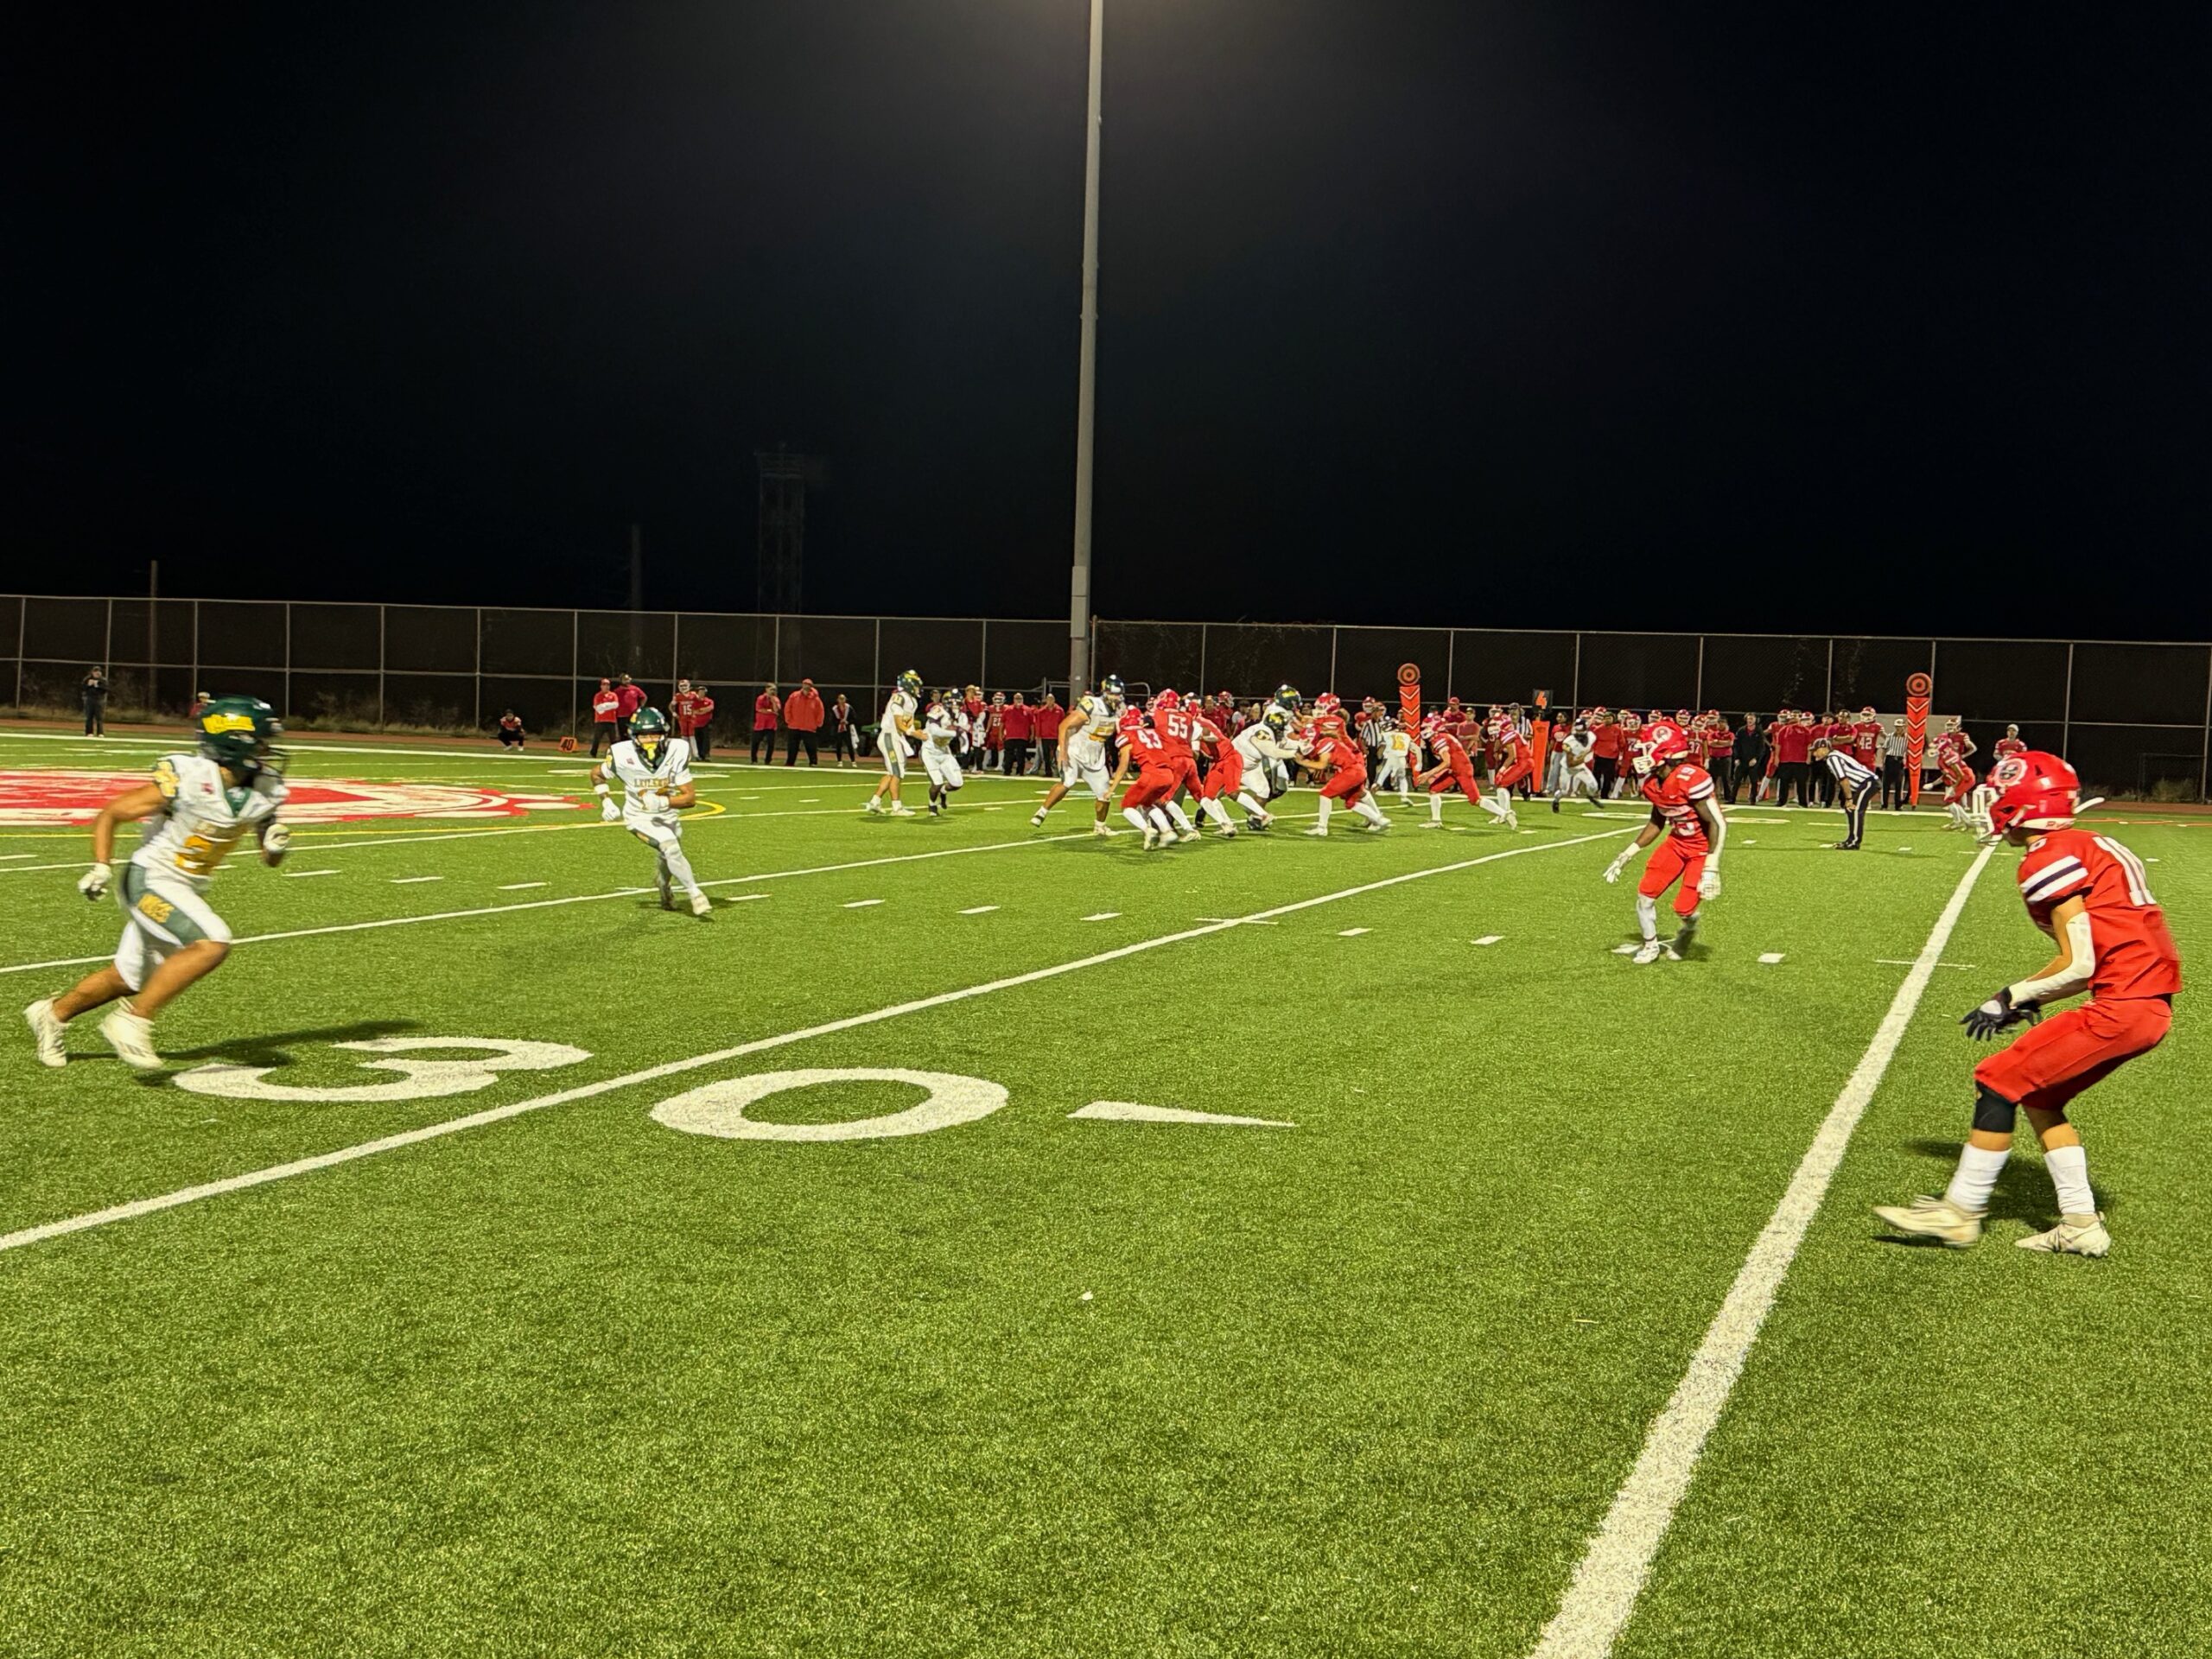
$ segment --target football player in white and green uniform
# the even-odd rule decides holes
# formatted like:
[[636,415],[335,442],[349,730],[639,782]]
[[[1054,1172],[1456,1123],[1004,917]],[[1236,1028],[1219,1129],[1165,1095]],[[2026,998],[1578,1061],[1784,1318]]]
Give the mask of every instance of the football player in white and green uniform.
[[920,730],[917,715],[922,687],[919,675],[911,669],[901,674],[885,707],[878,729],[877,747],[885,762],[885,773],[867,803],[866,810],[872,816],[886,812],[880,799],[888,793],[890,816],[914,817],[899,797],[907,762],[913,755],[912,740]]
[[[683,887],[694,915],[706,917],[713,907],[682,848],[679,813],[696,804],[696,787],[689,768],[691,749],[688,741],[668,736],[666,718],[657,709],[642,707],[630,721],[631,737],[613,746],[605,761],[592,767],[591,777],[606,822],[621,822],[629,832],[656,850],[657,884],[663,908],[674,909],[673,885]],[[619,810],[611,798],[609,777],[621,782],[625,798]]]
[[[64,1027],[78,1014],[114,1002],[99,1029],[121,1058],[142,1070],[162,1065],[151,1042],[151,1020],[177,994],[222,963],[233,935],[204,899],[218,868],[238,842],[251,835],[268,866],[282,861],[289,834],[277,816],[287,792],[273,743],[283,729],[269,704],[248,696],[223,696],[208,701],[197,717],[198,750],[161,757],[149,781],[108,802],[92,823],[93,866],[76,885],[88,899],[97,900],[113,886],[127,921],[112,963],[59,995],[34,1001],[23,1011],[43,1065],[65,1065]],[[116,828],[129,822],[143,823],[142,840],[117,881],[111,863]]]
[[1114,735],[1124,704],[1125,687],[1120,677],[1109,675],[1102,682],[1098,692],[1082,695],[1064,721],[1058,734],[1063,766],[1060,781],[1052,786],[1032,819],[1033,826],[1043,827],[1050,810],[1080,784],[1090,789],[1095,802],[1094,835],[1108,836],[1113,833],[1108,825],[1110,789],[1106,747]]

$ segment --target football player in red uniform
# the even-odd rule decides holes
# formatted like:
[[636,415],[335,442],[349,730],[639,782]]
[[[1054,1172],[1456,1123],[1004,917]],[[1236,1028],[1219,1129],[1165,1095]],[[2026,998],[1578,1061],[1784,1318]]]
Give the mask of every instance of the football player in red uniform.
[[1414,782],[1429,791],[1431,817],[1425,827],[1442,827],[1443,792],[1455,785],[1470,802],[1479,799],[1471,755],[1441,715],[1431,715],[1423,724],[1421,735],[1436,763],[1432,767],[1417,774]]
[[1190,712],[1192,747],[1208,755],[1208,766],[1192,789],[1202,816],[1214,822],[1222,836],[1233,838],[1236,832],[1222,802],[1224,796],[1233,799],[1243,791],[1243,759],[1227,734],[1199,705]]
[[1143,846],[1149,850],[1176,836],[1163,805],[1180,782],[1180,773],[1170,757],[1166,742],[1147,721],[1144,713],[1133,704],[1123,710],[1116,726],[1122,753],[1109,791],[1133,772],[1135,776],[1121,802],[1123,815],[1141,835]]
[[1852,728],[1853,758],[1861,765],[1878,773],[1881,767],[1881,756],[1885,735],[1878,713],[1872,705],[1866,705]]
[[[1641,966],[1664,957],[1676,961],[1694,938],[1700,918],[1700,901],[1719,897],[1720,890],[1719,863],[1725,840],[1725,823],[1709,774],[1688,759],[1690,746],[1681,728],[1657,721],[1644,727],[1632,761],[1644,797],[1651,807],[1651,817],[1631,844],[1623,849],[1604,873],[1608,884],[1617,882],[1633,854],[1660,840],[1638,885],[1637,912],[1643,942],[1633,960]],[[1680,923],[1673,940],[1662,945],[1656,934],[1656,900],[1679,882],[1673,905]]]
[[2015,724],[2007,724],[2005,736],[1996,741],[1993,747],[1993,761],[2000,762],[2009,755],[2024,753],[2028,747],[2019,734],[2019,728]]
[[1340,799],[1348,809],[1365,820],[1363,829],[1370,834],[1389,828],[1389,822],[1367,793],[1368,777],[1363,750],[1357,737],[1348,730],[1338,700],[1332,692],[1317,697],[1309,736],[1310,753],[1299,763],[1308,771],[1326,777],[1319,792],[1318,824],[1306,834],[1325,838],[1333,804]]
[[1497,758],[1491,784],[1496,791],[1494,800],[1478,795],[1475,801],[1496,820],[1509,828],[1517,828],[1517,817],[1512,805],[1512,790],[1535,777],[1534,747],[1516,721],[1507,721],[1497,728],[1494,740]]
[[[2181,980],[2178,954],[2140,860],[2116,839],[2077,829],[2079,781],[2072,768],[2056,757],[2032,750],[2005,757],[1993,771],[1993,827],[2008,843],[2026,848],[2017,880],[2031,919],[2058,944],[2058,955],[2035,975],[2005,987],[1963,1019],[1972,1036],[1983,1039],[2024,1020],[2031,1027],[2008,1046],[1982,1059],[1974,1071],[1978,1093],[1970,1137],[1946,1194],[1875,1211],[1899,1231],[1962,1248],[1979,1240],[1995,1182],[2011,1149],[2018,1111],[2024,1111],[2041,1141],[2061,1216],[2055,1228],[2017,1241],[2020,1249],[2102,1257],[2110,1250],[2110,1234],[2095,1206],[2081,1140],[2065,1109],[2071,1099],[2165,1038]],[[2044,1020],[2042,1008],[2086,989],[2090,1001]]]
[[1961,729],[1961,717],[1952,715],[1945,729],[1936,739],[1937,762],[1946,786],[1943,802],[1950,818],[1946,829],[1971,831],[1978,828],[1972,810],[1976,777],[1967,760],[1976,751],[1972,738]]

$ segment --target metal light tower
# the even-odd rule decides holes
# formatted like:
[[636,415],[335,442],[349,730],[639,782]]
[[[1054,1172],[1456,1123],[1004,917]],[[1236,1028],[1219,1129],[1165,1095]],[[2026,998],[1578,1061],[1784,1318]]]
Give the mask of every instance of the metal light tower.
[[1089,640],[1090,607],[1094,438],[1103,0],[1090,0],[1088,82],[1088,101],[1077,447],[1076,493],[1070,613],[1070,678],[1071,696],[1081,693],[1090,683]]

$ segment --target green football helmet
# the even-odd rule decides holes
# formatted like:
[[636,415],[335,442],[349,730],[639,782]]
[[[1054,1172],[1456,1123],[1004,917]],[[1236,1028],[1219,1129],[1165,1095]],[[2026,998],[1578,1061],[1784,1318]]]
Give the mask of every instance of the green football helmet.
[[264,701],[251,696],[234,695],[214,697],[203,706],[197,715],[197,744],[200,753],[219,764],[248,776],[265,767],[281,768],[283,755],[272,746],[283,734],[283,727],[273,709]]
[[1274,700],[1285,708],[1294,711],[1300,707],[1302,701],[1301,694],[1293,686],[1287,683],[1279,686]]
[[918,672],[910,669],[900,675],[897,682],[898,689],[918,699],[921,696],[923,690],[923,683]]
[[1117,710],[1122,706],[1126,693],[1125,683],[1118,674],[1109,674],[1101,680],[1100,689],[1110,709]]
[[631,740],[649,765],[657,765],[668,741],[668,726],[664,715],[649,706],[639,709],[630,720]]

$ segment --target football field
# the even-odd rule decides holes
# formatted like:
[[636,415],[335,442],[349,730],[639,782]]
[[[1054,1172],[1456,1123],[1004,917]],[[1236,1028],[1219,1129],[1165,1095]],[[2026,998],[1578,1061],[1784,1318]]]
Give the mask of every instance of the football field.
[[[1516,833],[1453,800],[1440,833],[1384,797],[1393,830],[1312,840],[1306,791],[1270,831],[1146,853],[1072,798],[1033,831],[1036,780],[976,779],[947,820],[863,818],[871,772],[705,766],[684,845],[716,906],[705,919],[658,907],[647,849],[595,817],[581,758],[296,739],[289,774],[308,803],[281,873],[238,853],[208,895],[240,944],[157,1022],[168,1071],[135,1074],[79,1020],[66,1070],[41,1069],[12,1013],[0,1128],[0,1651],[11,1655],[2195,1655],[2212,1634],[2212,1270],[2204,1122],[2212,1071],[2188,995],[2168,1044],[2083,1098],[2077,1114],[2116,1247],[2103,1262],[2031,1255],[2012,1242],[2056,1219],[2050,1185],[2024,1132],[1980,1248],[1958,1253],[1886,1240],[1868,1206],[1942,1188],[1974,1103],[1961,1013],[2048,958],[2012,880],[2018,858],[1916,817],[1875,816],[1864,853],[1830,852],[1840,816],[1738,806],[1701,936],[1684,961],[1632,964],[1632,887],[1599,880],[1643,810],[1525,808]],[[0,972],[21,1007],[109,958],[120,917],[73,890],[89,855],[69,817],[179,741],[0,736]],[[2102,810],[2090,822],[2142,854],[2189,966],[2212,960],[2212,820]]]

